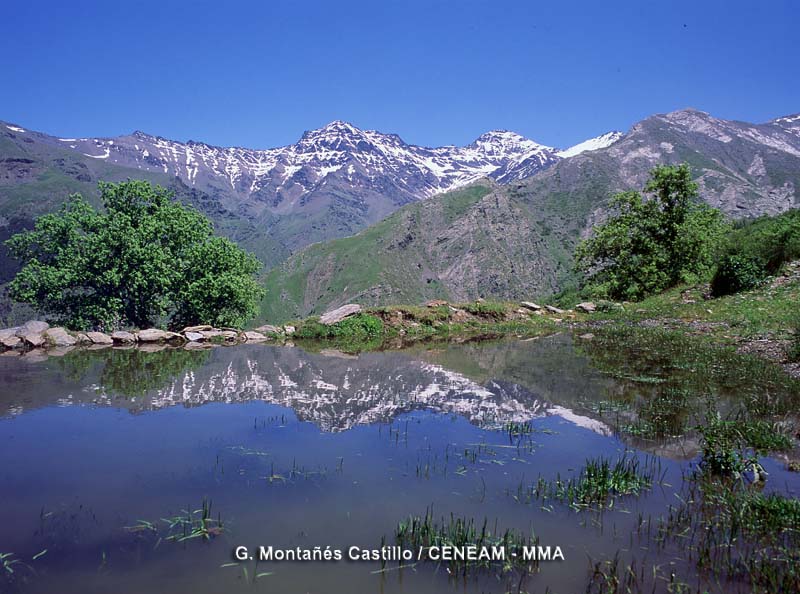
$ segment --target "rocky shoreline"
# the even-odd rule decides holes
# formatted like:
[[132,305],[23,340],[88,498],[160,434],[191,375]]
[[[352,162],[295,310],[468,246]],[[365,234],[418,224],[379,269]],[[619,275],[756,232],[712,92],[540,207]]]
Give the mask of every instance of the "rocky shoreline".
[[294,334],[295,328],[289,325],[284,326],[264,325],[252,330],[240,330],[232,328],[216,328],[209,325],[188,326],[179,332],[175,332],[154,328],[138,330],[120,330],[109,333],[95,331],[73,332],[61,327],[52,327],[46,321],[32,320],[20,326],[0,329],[0,353],[5,354],[28,354],[32,352],[46,354],[54,350],[62,354],[74,348],[85,347],[94,349],[110,347],[136,347],[151,350],[155,347],[163,347],[168,346],[190,348],[204,348],[216,345],[229,345],[266,342],[272,340],[284,340]]

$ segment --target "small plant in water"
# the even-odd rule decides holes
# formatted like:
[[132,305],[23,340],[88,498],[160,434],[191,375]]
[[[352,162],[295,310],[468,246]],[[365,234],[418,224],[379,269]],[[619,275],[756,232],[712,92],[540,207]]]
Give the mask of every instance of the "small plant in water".
[[165,525],[163,531],[160,523],[139,520],[136,525],[125,527],[125,531],[133,533],[147,533],[160,535],[159,539],[176,542],[182,542],[192,539],[199,538],[205,541],[221,534],[224,530],[224,525],[219,513],[216,519],[212,515],[212,504],[210,500],[203,499],[201,508],[193,510],[189,506],[178,515],[161,519],[161,523]]
[[566,503],[575,508],[599,507],[612,506],[616,498],[629,495],[638,495],[642,490],[649,489],[659,474],[660,464],[654,459],[642,466],[638,458],[623,456],[613,463],[604,457],[588,460],[577,476],[565,481],[559,476],[554,480],[549,481],[541,477],[530,490],[529,499],[555,499]]
[[477,550],[503,550],[504,554],[499,558],[492,553],[474,558],[454,558],[447,561],[439,561],[447,564],[448,573],[453,576],[460,575],[464,576],[479,572],[500,575],[516,572],[523,576],[538,570],[538,558],[531,559],[523,552],[539,545],[539,539],[533,535],[527,536],[518,531],[509,529],[500,533],[496,523],[492,528],[486,518],[481,523],[471,518],[462,518],[451,515],[438,521],[434,520],[432,512],[428,509],[423,517],[411,516],[398,524],[395,533],[395,540],[398,545],[424,552],[432,548],[451,547],[455,550],[464,550],[468,547],[473,547]]

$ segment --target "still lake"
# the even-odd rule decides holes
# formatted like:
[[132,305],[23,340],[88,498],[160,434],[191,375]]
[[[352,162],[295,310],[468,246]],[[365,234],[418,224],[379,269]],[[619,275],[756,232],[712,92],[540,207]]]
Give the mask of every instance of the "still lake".
[[[0,577],[0,592],[61,593],[203,593],[236,592],[324,593],[545,592],[568,594],[586,591],[592,563],[646,554],[650,563],[670,567],[690,584],[704,579],[680,556],[680,546],[651,547],[641,536],[642,518],[657,517],[675,503],[686,474],[695,466],[700,447],[691,415],[676,412],[667,419],[670,430],[653,439],[645,434],[647,403],[658,399],[677,382],[697,400],[710,394],[721,413],[735,409],[739,400],[768,387],[772,397],[797,402],[798,388],[794,382],[757,378],[732,356],[718,362],[688,350],[658,353],[648,346],[597,337],[589,341],[562,334],[534,339],[448,344],[356,355],[283,346],[247,345],[200,350],[169,349],[153,352],[129,349],[79,350],[48,357],[0,356],[0,551],[19,561]],[[542,561],[536,573],[524,577],[486,572],[453,577],[444,564],[362,561],[233,563],[236,546],[343,550],[392,544],[399,521],[428,513],[435,518],[461,517],[535,535],[542,545],[560,546],[565,560]],[[620,499],[603,512],[579,511],[557,501],[541,501],[526,495],[537,480],[573,476],[589,458],[638,458],[658,476],[651,489]],[[797,497],[800,482],[779,454],[761,460],[770,477],[765,488]],[[205,515],[210,532],[190,538]],[[716,585],[710,589],[727,592],[731,585]]]

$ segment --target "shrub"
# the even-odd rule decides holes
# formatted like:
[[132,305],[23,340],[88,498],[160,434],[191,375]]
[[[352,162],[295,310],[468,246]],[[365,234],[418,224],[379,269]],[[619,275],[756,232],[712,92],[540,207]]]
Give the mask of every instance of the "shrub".
[[725,251],[719,262],[712,283],[712,295],[717,296],[726,295],[753,288],[770,275],[776,274],[786,262],[800,258],[800,210],[794,209],[775,216],[764,216],[748,221],[741,222],[729,235]]
[[766,271],[759,259],[751,255],[727,254],[721,258],[711,282],[711,294],[715,297],[727,295],[754,288],[760,284],[766,278]]

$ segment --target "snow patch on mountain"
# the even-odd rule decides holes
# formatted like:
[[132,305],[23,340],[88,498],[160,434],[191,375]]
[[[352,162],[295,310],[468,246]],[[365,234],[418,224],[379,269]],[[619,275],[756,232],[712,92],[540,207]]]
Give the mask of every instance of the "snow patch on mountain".
[[557,155],[562,158],[568,158],[584,152],[597,150],[608,147],[620,139],[624,134],[618,131],[612,131],[600,136],[586,140],[567,149],[557,152]]

